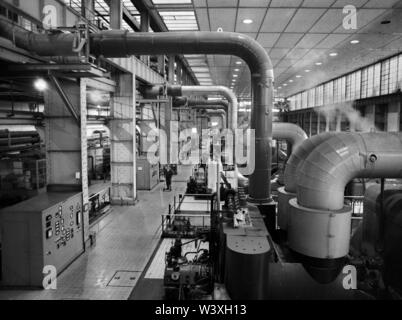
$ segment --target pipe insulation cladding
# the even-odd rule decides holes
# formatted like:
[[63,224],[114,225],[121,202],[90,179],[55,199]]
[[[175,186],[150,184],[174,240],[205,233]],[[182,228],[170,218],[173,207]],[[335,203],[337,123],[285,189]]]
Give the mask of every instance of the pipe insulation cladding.
[[[96,56],[111,57],[125,57],[133,55],[153,55],[198,54],[211,54],[234,55],[244,60],[250,69],[251,77],[252,99],[251,128],[255,130],[255,169],[250,176],[249,201],[260,205],[272,203],[270,182],[271,158],[270,147],[272,136],[273,83],[274,79],[273,66],[267,52],[256,40],[243,34],[226,32],[176,32],[148,33],[114,30],[90,34],[90,53]],[[42,56],[77,56],[73,49],[76,42],[76,35],[64,33],[37,34],[23,29],[1,17],[0,22],[0,35],[12,40],[17,46]]]
[[292,149],[296,148],[304,141],[308,138],[307,134],[302,128],[297,125],[292,123],[278,122],[273,122],[273,140],[285,140],[291,144]]
[[354,178],[402,178],[402,133],[337,133],[317,146],[309,155],[300,168],[297,181],[297,199],[290,199],[290,214],[288,230],[290,248],[298,253],[310,257],[322,259],[336,259],[346,256],[349,250],[351,218],[352,211],[350,207],[344,205],[344,192],[346,184]]
[[335,132],[326,132],[314,136],[301,142],[298,146],[292,149],[293,151],[286,165],[284,175],[284,187],[278,188],[278,225],[281,230],[287,230],[288,226],[289,214],[290,209],[289,204],[289,200],[296,197],[297,184],[298,178],[297,176],[300,168],[310,153],[320,144],[336,134]]

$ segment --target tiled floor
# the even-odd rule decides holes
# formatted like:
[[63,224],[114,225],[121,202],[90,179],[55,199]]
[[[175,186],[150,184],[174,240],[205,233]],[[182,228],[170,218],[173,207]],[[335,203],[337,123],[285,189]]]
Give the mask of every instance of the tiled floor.
[[[130,286],[125,287],[107,285],[120,279],[114,279],[116,272],[121,271],[131,271],[133,276],[139,275],[143,271],[155,248],[160,238],[160,232],[161,214],[167,214],[168,204],[173,202],[173,196],[185,192],[186,181],[191,173],[191,167],[180,167],[178,176],[173,179],[173,192],[163,192],[164,183],[162,183],[152,191],[140,191],[138,195],[139,203],[134,206],[113,206],[113,212],[102,221],[101,232],[97,234],[96,246],[89,249],[62,273],[57,280],[57,290],[0,290],[0,299],[83,299],[87,300],[98,299],[128,299],[138,277],[131,276]],[[124,277],[126,273],[121,273]]]

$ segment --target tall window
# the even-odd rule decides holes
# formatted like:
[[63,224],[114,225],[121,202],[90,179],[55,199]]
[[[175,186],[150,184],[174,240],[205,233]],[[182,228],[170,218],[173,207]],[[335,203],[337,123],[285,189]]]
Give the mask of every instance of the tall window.
[[314,107],[316,106],[315,101],[315,89],[313,88],[308,91],[308,107]]
[[380,93],[381,74],[381,63],[377,63],[374,67],[374,77],[373,94],[374,96],[378,96]]
[[402,90],[402,54],[400,54],[398,60],[398,83],[397,87],[401,90]]
[[312,136],[317,134],[318,126],[318,117],[317,113],[313,111],[312,113],[311,120],[311,130],[310,135]]
[[320,129],[320,133],[322,133],[326,131],[326,117],[322,114],[321,113],[319,117],[320,121],[319,127]]
[[318,106],[322,106],[323,104],[323,85],[321,85],[316,88],[316,105]]
[[360,99],[361,95],[361,79],[362,71],[360,70],[356,72],[355,73],[355,93],[354,100],[359,99]]
[[381,84],[380,93],[381,95],[385,95],[389,93],[390,73],[390,60],[386,60],[381,63]]
[[330,81],[324,85],[324,105],[332,104],[333,102],[333,96],[334,86],[333,88],[334,81]]
[[350,101],[351,99],[352,80],[352,75],[350,74],[345,77],[345,97],[346,101]]
[[308,92],[306,91],[305,90],[302,94],[302,107],[303,109],[308,107]]
[[361,72],[361,98],[365,98],[367,97],[368,85],[368,68],[364,68]]
[[393,93],[396,91],[397,87],[398,66],[398,56],[391,58],[390,63],[390,69],[389,88],[389,93]]
[[387,131],[387,118],[388,104],[379,104],[375,106],[375,126],[377,130],[382,131]]
[[371,97],[373,96],[374,76],[374,66],[369,66],[367,72],[368,72],[367,85],[367,93],[366,97]]

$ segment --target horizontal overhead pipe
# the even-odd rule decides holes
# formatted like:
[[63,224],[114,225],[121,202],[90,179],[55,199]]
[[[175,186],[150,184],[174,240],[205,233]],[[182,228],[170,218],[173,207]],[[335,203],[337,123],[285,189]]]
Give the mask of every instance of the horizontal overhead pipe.
[[8,146],[26,144],[31,143],[35,143],[40,142],[40,137],[38,136],[34,137],[23,137],[5,138],[1,138],[0,141],[0,146]]
[[190,107],[197,106],[219,106],[223,107],[226,111],[227,112],[229,112],[229,104],[226,100],[220,99],[193,99],[186,97],[175,97],[173,100],[173,105],[174,107],[178,107],[186,105]]
[[289,200],[296,197],[297,184],[298,178],[298,173],[301,167],[308,156],[318,145],[336,134],[335,132],[324,132],[326,133],[319,134],[305,140],[296,147],[293,150],[286,164],[284,175],[284,187],[278,188],[278,226],[283,230],[287,230],[289,215]]
[[[271,203],[270,173],[271,163],[270,143],[272,138],[273,83],[274,79],[272,63],[266,51],[256,40],[243,34],[226,32],[176,32],[148,33],[114,30],[90,34],[90,53],[96,56],[111,57],[124,57],[134,55],[146,55],[153,54],[157,55],[182,54],[213,54],[234,55],[244,60],[247,64],[251,73],[252,103],[251,128],[255,130],[255,170],[250,176],[250,201],[259,204]],[[17,46],[42,56],[77,56],[74,47],[76,40],[76,34],[66,33],[38,34],[22,29],[2,18],[0,22],[0,35],[12,40]]]
[[4,131],[0,131],[0,138],[7,138],[12,137],[10,138],[22,137],[26,137],[37,136],[39,132],[35,131],[10,131],[6,130]]
[[233,130],[237,129],[237,123],[238,103],[237,98],[233,91],[229,88],[224,86],[203,86],[169,85],[163,86],[165,85],[156,85],[149,87],[144,91],[147,96],[154,96],[163,95],[166,88],[166,94],[170,96],[183,97],[187,97],[201,95],[209,95],[216,94],[224,96],[228,100],[229,104],[229,127]]
[[351,215],[351,208],[344,205],[344,192],[346,184],[354,178],[402,178],[402,133],[339,133],[320,144],[311,152],[300,169],[297,181],[297,199],[290,199],[291,210],[288,229],[289,239],[289,246],[298,253],[308,257],[323,259],[337,259],[346,256],[349,250]]

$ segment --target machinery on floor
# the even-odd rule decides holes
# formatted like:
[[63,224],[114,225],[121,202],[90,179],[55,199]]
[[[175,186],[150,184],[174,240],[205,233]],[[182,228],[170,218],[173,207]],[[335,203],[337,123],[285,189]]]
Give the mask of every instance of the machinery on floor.
[[[35,287],[43,288],[51,284],[55,277],[71,264],[78,256],[84,252],[83,229],[83,211],[82,194],[67,193],[45,193],[0,211],[0,224],[2,249],[1,254],[1,270],[2,278],[0,284],[4,286]],[[48,278],[43,276],[51,271],[55,273]],[[44,283],[47,278],[50,283]]]

